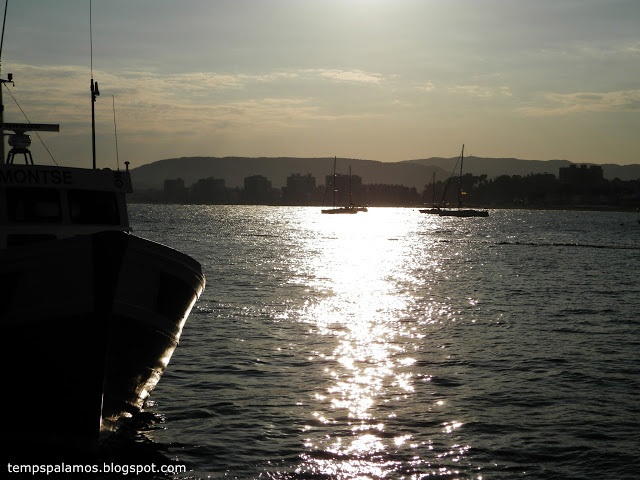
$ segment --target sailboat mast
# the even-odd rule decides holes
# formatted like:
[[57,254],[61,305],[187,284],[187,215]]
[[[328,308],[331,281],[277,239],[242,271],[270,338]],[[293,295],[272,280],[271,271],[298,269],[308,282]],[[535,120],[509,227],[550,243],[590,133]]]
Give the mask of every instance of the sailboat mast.
[[435,169],[433,173],[432,188],[432,206],[435,207]]
[[349,204],[350,206],[353,205],[352,198],[352,182],[351,165],[349,168]]
[[336,203],[336,163],[337,157],[334,156],[333,176],[333,207],[335,207]]
[[464,148],[464,143],[462,147],[460,166],[459,184],[458,193],[458,206],[462,208],[462,174],[463,170]]

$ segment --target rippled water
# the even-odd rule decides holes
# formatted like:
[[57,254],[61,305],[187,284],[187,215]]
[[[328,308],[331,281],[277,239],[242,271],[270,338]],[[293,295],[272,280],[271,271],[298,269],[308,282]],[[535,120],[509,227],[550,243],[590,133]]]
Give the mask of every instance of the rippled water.
[[640,343],[640,214],[506,210],[492,211],[490,218],[447,218],[421,214],[415,209],[374,209],[355,215],[321,215],[318,208],[274,207],[133,205],[131,215],[135,233],[187,252],[203,263],[208,285],[185,327],[179,348],[151,398],[150,409],[159,420],[146,434],[163,454],[189,466],[190,471],[180,478],[448,479],[568,479],[639,478],[640,386],[638,367]]

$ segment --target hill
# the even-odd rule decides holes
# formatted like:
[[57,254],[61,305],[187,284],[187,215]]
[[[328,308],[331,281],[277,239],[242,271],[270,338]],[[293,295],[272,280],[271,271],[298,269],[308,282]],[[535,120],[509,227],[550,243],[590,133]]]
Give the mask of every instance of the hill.
[[[199,179],[211,177],[224,179],[227,187],[243,187],[245,177],[253,175],[263,175],[271,181],[274,188],[285,187],[287,177],[295,173],[310,174],[316,177],[318,186],[324,184],[326,176],[332,174],[334,158],[300,158],[282,157],[276,158],[222,157],[184,157],[161,160],[131,169],[132,180],[136,189],[154,188],[161,189],[165,179],[183,178],[187,187]],[[434,171],[438,181],[450,177],[458,157],[448,158],[433,157],[428,159],[421,159],[396,162],[384,162],[368,160],[337,158],[337,173],[347,174],[350,166],[354,175],[360,176],[364,184],[390,184],[403,185],[421,190],[425,184],[431,183]],[[558,176],[558,169],[572,164],[566,160],[521,160],[513,158],[484,158],[471,156],[465,158],[464,173],[470,173],[476,176],[486,174],[490,179],[502,175],[518,175],[525,176],[532,173],[551,173]],[[635,180],[640,178],[640,164],[622,166],[618,165],[602,165],[605,179]]]
[[[570,166],[572,162],[565,160],[550,160],[546,161],[536,160],[524,160],[513,158],[486,158],[470,156],[464,158],[464,173],[470,173],[477,176],[485,174],[489,178],[494,178],[503,175],[517,175],[524,176],[531,174],[551,173],[557,176],[560,168]],[[633,180],[640,179],[640,164],[625,165],[602,164],[604,179],[611,180],[617,178],[624,180]],[[414,163],[426,166],[437,167],[451,173],[459,157],[447,158],[433,157],[428,159],[409,160],[401,163]]]
[[[309,174],[316,177],[317,185],[324,185],[326,176],[333,173],[333,158],[290,158],[202,157],[184,157],[157,161],[131,169],[132,180],[136,189],[153,188],[162,188],[165,179],[183,178],[186,185],[190,185],[199,179],[211,177],[224,179],[227,187],[243,187],[245,177],[253,175],[263,175],[271,181],[274,188],[285,187],[287,177],[296,173],[304,175]],[[367,160],[337,158],[337,173],[348,174],[350,166],[353,174],[362,177],[364,184],[392,184],[403,185],[422,189],[426,183],[430,182],[435,170],[437,178],[446,178],[449,174],[438,167],[409,162],[401,163],[391,163]]]

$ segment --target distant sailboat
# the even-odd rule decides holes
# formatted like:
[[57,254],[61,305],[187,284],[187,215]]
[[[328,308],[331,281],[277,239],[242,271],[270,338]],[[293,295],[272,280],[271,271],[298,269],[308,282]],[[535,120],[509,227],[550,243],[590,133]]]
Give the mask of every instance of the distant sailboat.
[[453,209],[441,209],[436,213],[441,216],[470,217],[488,217],[489,214],[488,210],[462,209],[462,194],[463,196],[462,185],[463,164],[464,156],[464,145],[463,143],[460,159],[460,171],[458,181],[458,207]]
[[368,211],[366,207],[359,207],[354,205],[351,201],[352,192],[351,191],[351,166],[349,173],[349,195],[350,203],[348,206],[340,207],[336,207],[336,194],[337,190],[336,183],[336,157],[334,157],[333,178],[333,208],[329,209],[325,209],[321,210],[321,214],[354,214],[360,211],[364,212]]
[[421,213],[434,214],[438,214],[442,211],[440,207],[436,205],[435,200],[435,171],[433,172],[432,189],[432,208],[426,209],[420,209],[419,212]]

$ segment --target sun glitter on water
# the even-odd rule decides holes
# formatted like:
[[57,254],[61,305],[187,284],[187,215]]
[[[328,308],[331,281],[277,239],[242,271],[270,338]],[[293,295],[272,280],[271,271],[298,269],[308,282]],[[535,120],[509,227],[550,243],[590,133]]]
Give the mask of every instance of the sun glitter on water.
[[[301,317],[311,324],[315,334],[335,337],[333,351],[316,352],[316,357],[325,363],[326,394],[317,399],[320,410],[313,413],[317,423],[334,426],[328,435],[308,436],[306,446],[309,450],[306,467],[309,471],[347,478],[370,476],[383,476],[392,472],[394,466],[385,461],[385,451],[411,444],[411,435],[405,433],[395,436],[387,433],[385,421],[395,416],[390,401],[414,393],[411,350],[403,340],[412,335],[409,323],[404,321],[409,304],[408,296],[399,291],[408,273],[412,256],[406,239],[416,224],[407,222],[393,209],[370,209],[369,213],[337,216],[309,216],[307,226],[312,231],[308,240],[309,253],[299,268],[312,273],[315,283],[312,287],[321,292],[320,301],[314,305],[308,305]],[[380,412],[381,406],[391,408],[383,416]]]

